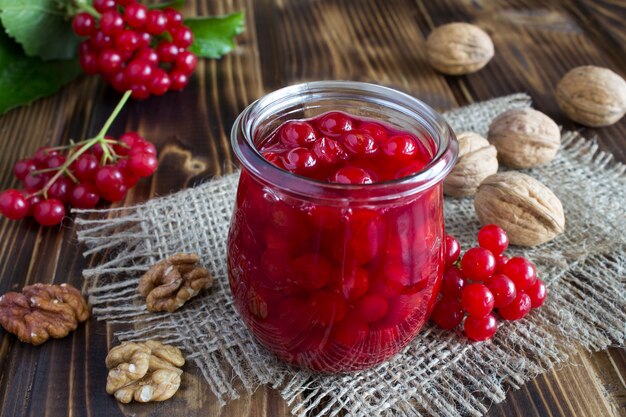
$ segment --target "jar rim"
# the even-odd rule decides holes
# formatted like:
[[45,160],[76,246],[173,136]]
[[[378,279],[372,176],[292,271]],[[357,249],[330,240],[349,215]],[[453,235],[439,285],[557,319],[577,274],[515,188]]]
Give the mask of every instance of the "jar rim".
[[[350,81],[314,81],[289,86],[274,91],[258,99],[245,108],[235,121],[231,131],[231,142],[235,155],[245,169],[259,180],[292,196],[309,198],[334,200],[343,198],[353,201],[374,202],[413,195],[430,188],[443,180],[452,169],[457,159],[458,145],[454,132],[440,114],[423,102],[414,97],[395,89],[370,83]],[[316,99],[325,96],[334,96],[339,99],[354,99],[359,94],[372,96],[381,101],[381,105],[393,108],[416,118],[416,124],[428,130],[435,140],[437,150],[432,160],[419,172],[396,179],[368,184],[343,184],[326,182],[292,173],[276,166],[264,158],[257,148],[254,140],[259,121],[272,116],[276,111],[297,104],[304,94]]]

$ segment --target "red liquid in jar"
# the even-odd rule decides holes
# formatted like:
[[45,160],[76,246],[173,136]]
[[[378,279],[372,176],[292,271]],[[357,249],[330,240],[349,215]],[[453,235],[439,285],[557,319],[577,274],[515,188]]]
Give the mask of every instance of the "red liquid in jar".
[[[387,359],[403,348],[423,326],[434,304],[443,271],[443,200],[441,183],[414,195],[399,198],[391,203],[366,205],[347,202],[331,204],[286,196],[259,181],[244,170],[241,175],[228,243],[230,283],[236,306],[248,326],[260,342],[284,360],[303,367],[324,372],[342,372],[368,368]],[[319,181],[356,184],[368,184],[393,180],[421,171],[433,158],[428,140],[386,125],[337,112],[331,112],[311,119],[286,122],[257,146],[263,156],[278,167]]]

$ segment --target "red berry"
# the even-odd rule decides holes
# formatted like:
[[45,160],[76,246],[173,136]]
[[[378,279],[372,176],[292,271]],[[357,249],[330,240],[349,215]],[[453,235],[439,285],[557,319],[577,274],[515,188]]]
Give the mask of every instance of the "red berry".
[[47,178],[42,174],[35,175],[31,172],[29,172],[22,181],[22,183],[25,189],[33,190],[37,190],[41,189],[44,185]]
[[355,300],[361,297],[367,292],[369,285],[369,279],[367,271],[357,266],[351,267],[344,264],[339,268],[335,269],[331,275],[331,284],[333,288],[337,289],[340,294],[347,300]]
[[110,74],[119,71],[122,67],[122,57],[116,50],[110,49],[105,49],[99,54],[98,58],[98,62],[99,72],[106,74]]
[[89,40],[90,44],[94,50],[99,51],[106,48],[114,48],[114,41],[112,37],[106,34],[102,30],[98,30]]
[[465,321],[464,326],[464,330],[467,337],[475,341],[483,341],[493,337],[497,330],[497,322],[495,317],[493,314],[489,314],[483,317],[478,317],[468,316]]
[[116,4],[115,0],[93,0],[92,5],[93,3],[93,7],[99,12],[102,13],[116,8]]
[[182,24],[183,20],[183,17],[181,13],[176,10],[172,8],[164,8],[163,11],[167,19],[168,23],[168,29],[172,29]]
[[317,126],[322,134],[330,136],[339,136],[353,129],[353,120],[348,116],[339,112],[329,112],[317,119]]
[[96,173],[98,169],[98,160],[95,155],[91,154],[83,154],[77,159],[74,171],[74,175],[82,182],[91,182],[94,180]]
[[309,253],[295,259],[293,263],[294,271],[294,277],[299,287],[309,290],[319,289],[325,286],[330,279],[331,271],[331,265],[325,258],[317,254]]
[[316,140],[312,147],[313,152],[317,158],[320,162],[325,163],[331,164],[346,158],[347,154],[340,144],[336,141],[332,139],[325,137]]
[[167,18],[163,12],[159,10],[150,10],[147,14],[147,18],[145,28],[147,32],[153,35],[161,35],[167,28]]
[[380,295],[374,294],[368,294],[359,299],[355,306],[356,312],[359,318],[367,322],[374,322],[383,318],[388,310],[388,304],[387,299]]
[[301,147],[310,145],[317,139],[315,131],[309,123],[300,121],[287,121],[281,126],[279,134],[279,140],[283,145],[291,147]]
[[174,70],[169,73],[169,76],[171,83],[170,89],[176,91],[182,90],[188,83],[189,79],[188,75],[176,70]]
[[282,161],[287,170],[297,173],[302,173],[313,169],[317,164],[317,160],[311,151],[302,147],[291,148],[282,158]]
[[537,278],[535,266],[533,263],[522,257],[512,257],[505,265],[502,269],[502,273],[510,278],[515,284],[517,291],[523,291],[532,286],[535,282]]
[[142,28],[147,22],[147,18],[148,8],[140,3],[132,3],[125,7],[124,14],[124,19],[129,26],[133,28],[138,29]]
[[15,189],[10,189],[0,193],[0,213],[9,219],[16,220],[24,218],[29,213],[29,204],[27,200],[21,192]]
[[149,62],[139,60],[135,59],[128,64],[125,70],[125,76],[129,84],[134,85],[146,85],[150,81],[153,71],[153,69]]
[[139,40],[139,49],[150,47],[152,40],[152,34],[151,36],[148,32],[140,31],[142,32],[138,32]]
[[32,171],[36,171],[37,167],[36,163],[32,160],[28,159],[24,159],[16,162],[13,170],[15,177],[19,180],[23,180],[26,176],[26,175]]
[[540,307],[544,303],[547,296],[547,290],[545,284],[541,279],[537,279],[533,285],[528,288],[525,292],[530,297],[531,303],[532,308],[536,308]]
[[449,297],[444,297],[437,302],[434,307],[431,318],[436,325],[443,329],[450,330],[454,328],[460,324],[465,314],[461,303],[458,299]]
[[154,72],[152,78],[148,87],[152,95],[159,96],[165,94],[169,89],[171,85],[171,82],[167,72],[160,68],[156,68]]
[[87,52],[83,52],[79,57],[79,62],[82,68],[85,73],[93,75],[99,73],[98,56],[97,52],[89,51]]
[[308,306],[314,314],[312,321],[321,324],[322,326],[326,326],[334,322],[340,321],[346,316],[347,308],[345,301],[337,294],[323,289],[318,291],[314,291],[310,296],[308,302]]
[[105,198],[109,195],[116,195],[121,187],[124,183],[123,177],[121,171],[116,167],[107,165],[107,166],[102,167],[97,171],[95,179],[95,184],[101,195]]
[[52,226],[60,223],[65,215],[65,208],[62,202],[53,198],[43,200],[36,204],[33,211],[33,216],[38,223],[43,226]]
[[175,66],[176,70],[182,72],[186,74],[191,75],[195,69],[197,65],[198,60],[195,54],[188,51],[181,51],[178,55],[175,61]]
[[115,166],[119,169],[123,176],[124,180],[124,185],[128,188],[134,187],[139,180],[139,177],[134,174],[131,170],[129,166],[129,159],[121,159],[116,162]]
[[71,205],[79,209],[89,209],[95,207],[99,201],[100,197],[97,189],[94,184],[86,183],[79,183],[73,188],[71,193],[70,198]]
[[175,45],[181,48],[186,48],[192,45],[194,39],[192,31],[186,26],[181,25],[170,29],[169,32]]
[[139,46],[140,42],[140,38],[138,34],[131,30],[125,30],[115,37],[115,45],[118,51],[125,53],[131,53],[135,51]]
[[142,153],[154,155],[158,155],[155,146],[151,143],[140,137],[132,146],[129,152],[129,156],[136,153]]
[[113,88],[117,91],[120,92],[124,92],[128,90],[128,83],[126,79],[125,71],[124,70],[120,70],[111,77],[110,83]]
[[332,331],[331,338],[337,343],[349,348],[356,346],[361,341],[366,338],[369,332],[369,328],[366,323],[356,318],[346,318],[336,325]]
[[100,20],[100,26],[101,30],[105,35],[114,36],[120,34],[124,29],[124,22],[123,18],[117,11],[113,10],[107,10],[102,13]]
[[47,193],[50,198],[57,199],[64,203],[68,202],[70,197],[71,191],[73,187],[72,181],[68,178],[64,176],[61,176],[52,183]]
[[344,166],[332,175],[329,179],[330,182],[344,184],[372,184],[374,181],[371,174],[364,169],[352,166]]
[[507,256],[503,255],[499,255],[497,256],[496,257],[496,268],[494,273],[499,274],[497,273],[502,273],[503,266],[508,262],[509,258]]
[[53,155],[49,157],[48,157],[45,163],[45,167],[49,169],[57,168],[61,166],[65,163],[66,159],[63,155]]
[[59,151],[46,146],[37,149],[33,157],[34,162],[41,167],[45,167],[48,158],[55,155],[59,155]]
[[382,126],[377,123],[373,122],[364,122],[357,125],[360,130],[368,132],[375,140],[379,144],[383,144],[386,140],[388,136],[386,130]]
[[517,296],[508,306],[502,307],[498,309],[498,313],[506,320],[515,321],[513,320],[518,320],[526,316],[531,309],[532,305],[530,297],[526,294],[519,291]]
[[131,93],[131,97],[138,100],[142,100],[146,99],[150,96],[150,92],[147,86],[142,84],[134,84],[130,86]]
[[174,62],[178,56],[179,52],[179,48],[173,43],[164,41],[158,44],[156,50],[158,56],[160,61],[168,63],[169,62]]
[[444,272],[441,285],[441,292],[445,297],[460,298],[464,287],[466,283],[461,271],[456,267],[450,267]]
[[138,153],[130,156],[129,161],[129,167],[132,173],[139,177],[146,177],[151,175],[157,168],[158,162],[155,156],[150,154],[146,154]]
[[96,29],[96,23],[95,18],[88,13],[84,12],[79,12],[74,18],[72,22],[72,26],[75,33],[79,36],[83,36],[83,37],[92,35]]
[[28,207],[28,211],[27,216],[33,216],[35,207],[39,202],[43,201],[43,197],[37,194],[33,194],[28,197],[27,196]]
[[502,274],[496,274],[491,277],[487,284],[488,287],[491,291],[494,297],[494,307],[498,308],[507,306],[509,304],[516,298],[517,294],[514,282],[508,277]]
[[450,235],[446,234],[445,239],[445,243],[444,247],[445,249],[445,253],[444,258],[446,267],[455,263],[459,257],[460,253],[460,245],[457,239]]
[[478,233],[478,241],[480,246],[491,251],[496,256],[500,255],[508,248],[509,240],[506,231],[500,227],[494,224],[490,224],[481,228]]
[[343,145],[351,154],[359,156],[370,155],[374,153],[378,150],[378,146],[372,136],[367,132],[357,129],[353,129],[346,133],[341,139]]
[[123,7],[127,7],[138,1],[136,0],[116,0],[118,4],[119,5]]
[[147,62],[151,65],[155,67],[159,64],[159,57],[157,53],[154,49],[148,47],[144,47],[135,54],[134,59],[141,61]]
[[124,132],[118,139],[119,144],[114,145],[114,149],[116,153],[120,156],[125,156],[129,154],[132,149],[145,140],[136,132]]
[[477,317],[484,317],[492,311],[494,306],[494,297],[493,295],[486,285],[474,283],[464,287],[462,291],[461,301],[464,308],[469,315]]
[[461,265],[464,276],[472,280],[481,281],[488,279],[495,272],[495,257],[489,250],[482,248],[476,247],[468,250],[463,256],[461,261]]
[[418,148],[415,139],[409,135],[405,134],[395,135],[386,140],[382,146],[382,150],[385,155],[391,158],[399,160],[413,159],[418,152]]

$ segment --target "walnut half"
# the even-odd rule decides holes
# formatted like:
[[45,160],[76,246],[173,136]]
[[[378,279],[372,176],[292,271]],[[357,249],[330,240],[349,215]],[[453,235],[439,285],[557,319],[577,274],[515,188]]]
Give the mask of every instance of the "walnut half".
[[16,335],[20,341],[37,345],[42,344],[50,338],[61,338],[66,336],[77,327],[78,323],[87,320],[90,314],[88,305],[79,290],[68,284],[55,285],[38,283],[23,288],[22,293],[12,292],[7,293],[0,297],[0,324],[7,331]]
[[198,294],[200,290],[209,288],[212,284],[213,280],[211,275],[207,269],[197,266],[198,256],[194,254],[184,254],[180,253],[159,262],[152,267],[141,277],[138,289],[139,293],[145,297],[148,310],[153,312],[160,311],[172,312],[178,309],[188,300]]
[[178,348],[151,340],[146,342],[125,342],[113,348],[108,354],[105,361],[106,365],[109,370],[106,387],[107,393],[114,395],[117,400],[123,403],[128,403],[134,400],[138,402],[163,401],[172,397],[180,387],[182,371],[179,367],[183,366],[185,362],[181,352]]

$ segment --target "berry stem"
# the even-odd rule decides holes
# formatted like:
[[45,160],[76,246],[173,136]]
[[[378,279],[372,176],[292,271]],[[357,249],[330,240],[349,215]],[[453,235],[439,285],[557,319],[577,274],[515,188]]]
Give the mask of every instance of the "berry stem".
[[88,13],[94,17],[96,18],[100,18],[100,13],[94,8],[88,2],[84,0],[75,0],[74,3],[78,11],[83,11]]
[[[42,194],[47,199],[47,192],[54,182],[64,173],[69,173],[69,166],[75,161],[84,153],[97,143],[101,143],[103,151],[103,164],[107,159],[112,159],[116,156],[109,148],[108,142],[116,142],[106,139],[104,137],[115,119],[131,95],[131,91],[129,90],[124,95],[111,114],[99,132],[95,137],[79,142],[75,145],[84,143],[84,146],[80,146],[77,151],[72,154],[58,169],[57,173],[50,179],[42,189],[33,195]],[[78,182],[76,178],[71,176],[72,180]],[[46,170],[41,170],[41,172],[48,171]]]

